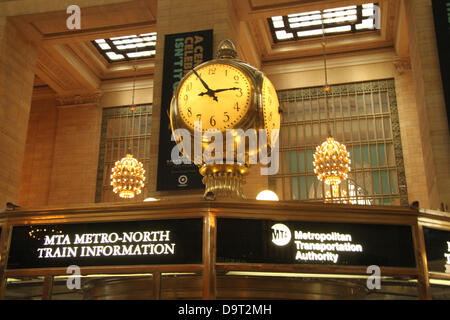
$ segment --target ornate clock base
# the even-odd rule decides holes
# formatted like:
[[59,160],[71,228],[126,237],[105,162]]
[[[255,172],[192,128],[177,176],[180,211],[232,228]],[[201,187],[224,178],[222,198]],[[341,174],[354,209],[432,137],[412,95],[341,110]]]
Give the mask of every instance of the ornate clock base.
[[215,197],[225,197],[230,198],[247,199],[243,193],[242,187],[245,182],[244,176],[248,173],[248,167],[242,164],[235,163],[231,164],[205,164],[199,170],[203,177],[202,181],[205,185],[204,199],[209,199],[211,194]]

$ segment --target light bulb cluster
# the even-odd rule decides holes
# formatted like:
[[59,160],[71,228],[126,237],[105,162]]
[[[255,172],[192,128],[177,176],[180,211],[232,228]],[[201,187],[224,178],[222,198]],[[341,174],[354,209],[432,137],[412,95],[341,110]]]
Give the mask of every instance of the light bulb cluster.
[[314,154],[314,159],[313,163],[314,167],[314,172],[317,176],[319,180],[329,185],[337,185],[348,178],[348,174],[350,171],[350,163],[351,165],[350,155],[346,148],[346,146],[338,142],[331,137],[330,137],[319,146],[316,147],[316,151]]
[[113,192],[118,194],[122,198],[132,198],[141,193],[144,186],[145,176],[144,177],[145,171],[143,168],[143,164],[134,158],[131,154],[127,154],[125,157],[115,163],[115,165],[112,169],[111,180],[111,184],[113,187]]
[[30,237],[37,240],[41,240],[45,235],[54,234],[61,234],[62,232],[61,230],[49,229],[46,228],[48,227],[37,227],[31,226],[30,229],[29,233],[28,233]]
[[331,185],[332,191],[327,190],[325,196],[325,202],[328,203],[330,202],[347,204],[349,202],[353,204],[349,199],[347,192],[344,190],[339,190],[339,186],[337,185]]

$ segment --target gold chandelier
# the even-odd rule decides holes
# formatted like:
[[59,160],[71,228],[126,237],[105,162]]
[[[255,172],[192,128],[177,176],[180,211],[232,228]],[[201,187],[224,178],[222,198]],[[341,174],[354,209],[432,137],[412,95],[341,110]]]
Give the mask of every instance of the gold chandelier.
[[327,79],[326,50],[325,31],[323,21],[323,15],[322,17],[322,30],[323,34],[322,39],[323,54],[324,60],[325,80],[325,84],[324,88],[327,113],[327,124],[328,138],[321,145],[316,147],[313,164],[315,173],[320,181],[322,181],[326,184],[330,185],[334,193],[336,193],[337,187],[341,182],[347,179],[351,164],[350,155],[345,146],[334,139],[331,134],[330,123],[330,115],[328,101],[328,93],[330,90]]
[[121,198],[132,198],[137,195],[141,193],[144,186],[145,176],[144,177],[145,171],[143,168],[143,164],[134,158],[131,154],[127,154],[125,157],[115,163],[115,165],[112,170],[111,179],[111,184],[113,187],[113,192],[118,193]]
[[346,150],[346,146],[333,139],[333,137],[330,137],[319,146],[316,147],[316,151],[314,154],[314,159],[313,163],[314,167],[314,172],[317,176],[319,180],[329,185],[337,185],[348,178],[348,174],[350,170],[351,161],[349,152]]
[[[112,169],[111,180],[111,184],[113,187],[113,192],[119,194],[120,197],[129,199],[141,194],[142,190],[144,187],[145,175],[145,171],[143,167],[143,164],[133,157],[130,146],[133,144],[131,136],[130,138],[130,143],[128,149],[128,154],[120,160],[116,162],[114,167]],[[130,107],[132,123],[131,132],[134,133],[134,112],[136,108],[135,103],[135,88],[137,68],[135,64],[134,69],[133,91],[132,100],[132,104]]]

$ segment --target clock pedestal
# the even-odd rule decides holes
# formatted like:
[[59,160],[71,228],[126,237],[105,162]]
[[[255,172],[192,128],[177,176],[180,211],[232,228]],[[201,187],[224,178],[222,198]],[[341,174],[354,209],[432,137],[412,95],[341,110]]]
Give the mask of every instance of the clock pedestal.
[[214,197],[221,197],[245,199],[242,187],[245,183],[244,177],[248,174],[248,166],[243,164],[236,163],[228,164],[217,164],[205,164],[199,170],[203,177],[202,181],[205,185],[205,189],[204,198],[206,198],[210,195],[214,195]]

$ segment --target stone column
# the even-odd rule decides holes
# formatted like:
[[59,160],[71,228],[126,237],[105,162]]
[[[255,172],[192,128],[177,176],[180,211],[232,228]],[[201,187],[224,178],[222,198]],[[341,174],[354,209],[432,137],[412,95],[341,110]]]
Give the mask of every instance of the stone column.
[[101,96],[100,92],[81,96],[71,96],[57,97],[58,104],[57,119],[54,142],[52,169],[49,188],[48,205],[60,205],[90,203],[94,203],[95,199],[97,175],[98,157],[100,138],[102,110],[99,104]]
[[33,89],[34,75],[34,68],[36,61],[36,49],[34,45],[25,38],[11,22],[7,21],[6,17],[0,17],[0,150],[1,154],[0,159],[0,209],[4,208],[6,202],[10,202],[17,203],[21,178],[22,165],[24,157],[26,138]]
[[54,146],[56,129],[58,112],[56,105],[55,93],[50,90],[37,94],[37,91],[44,91],[35,89],[30,113],[25,153],[24,158],[18,203],[23,207],[31,207],[44,206],[48,204],[49,188],[54,156]]
[[[450,167],[449,163],[450,153],[450,138],[445,105],[434,26],[432,9],[430,0],[404,0],[409,42],[409,48],[412,73],[415,85],[415,97],[419,122],[418,130],[422,147],[422,151],[429,198],[429,203],[426,207],[432,209],[440,209],[442,203],[445,206],[450,204]],[[420,204],[421,208],[425,206]]]
[[421,127],[415,94],[415,84],[409,57],[402,57],[395,60],[394,65],[396,69],[395,78],[395,83],[397,98],[398,111],[400,122],[400,128],[404,163],[409,202],[415,201],[419,201],[421,207],[430,208],[430,182],[434,177],[427,175],[426,170],[423,151],[425,147],[423,143],[420,131],[417,129]]

